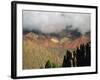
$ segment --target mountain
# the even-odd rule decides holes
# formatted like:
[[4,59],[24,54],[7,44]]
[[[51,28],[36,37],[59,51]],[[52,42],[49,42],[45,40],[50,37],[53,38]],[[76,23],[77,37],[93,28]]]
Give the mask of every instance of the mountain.
[[[45,68],[45,65],[48,60],[49,60],[53,63],[59,65],[60,67],[63,61],[63,56],[64,55],[66,50],[57,48],[58,45],[50,40],[50,38],[45,37],[47,36],[40,35],[42,36],[37,36],[37,34],[30,32],[32,33],[27,33],[27,34],[22,37],[24,37],[23,40],[23,69],[34,69]],[[62,54],[60,53],[63,53],[63,55]]]
[[29,32],[25,34],[23,34],[23,69],[29,69],[40,68],[44,68],[47,61],[49,60],[53,63],[59,66],[61,66],[63,62],[63,58],[66,53],[66,52],[68,49],[72,50],[77,48],[78,47],[82,44],[84,44],[84,45],[91,40],[86,36],[84,34],[84,36],[82,35],[74,39],[71,39],[71,37],[65,37],[65,36],[61,38],[60,38],[56,36],[46,35],[42,34],[38,34],[34,32]]
[[81,45],[82,44],[86,45],[90,40],[90,39],[85,36],[82,36],[78,38],[71,42],[68,47],[70,49],[75,49]]
[[23,36],[24,39],[28,39],[33,40],[38,38],[38,35],[32,32],[28,33],[24,35]]
[[29,34],[28,32],[25,36],[24,34],[24,39],[27,39],[32,41],[40,45],[41,46],[48,48],[59,48],[70,49],[74,49],[78,47],[82,44],[86,45],[85,44],[90,41],[90,37],[89,39],[87,35],[82,35],[79,37],[74,39],[74,40],[68,37],[59,38],[57,37],[45,35],[39,35],[35,33],[31,32]]
[[44,33],[38,30],[34,30],[24,29],[23,32],[24,36],[25,35],[31,32],[40,36],[43,35],[43,36],[52,37],[57,37],[59,39],[63,39],[61,38],[66,37],[72,39],[72,40],[77,38],[81,36],[82,35],[80,31],[77,29],[72,29],[71,30],[72,26],[68,26],[70,27],[67,27],[61,31],[57,33],[56,32],[50,33]]

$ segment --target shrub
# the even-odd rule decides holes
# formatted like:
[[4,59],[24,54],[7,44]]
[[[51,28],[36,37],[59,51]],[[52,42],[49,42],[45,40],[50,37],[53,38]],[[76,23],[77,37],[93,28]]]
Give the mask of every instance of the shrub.
[[49,59],[46,63],[45,68],[52,68],[52,65]]

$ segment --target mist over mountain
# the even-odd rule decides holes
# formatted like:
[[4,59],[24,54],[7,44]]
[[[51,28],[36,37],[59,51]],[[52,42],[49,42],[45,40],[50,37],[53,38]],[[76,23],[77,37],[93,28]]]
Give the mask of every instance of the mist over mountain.
[[75,34],[77,36],[81,34],[85,34],[86,32],[90,31],[90,21],[91,21],[90,19],[91,15],[86,13],[69,13],[65,12],[67,13],[59,12],[45,12],[39,11],[41,12],[37,11],[23,11],[23,27],[24,31],[32,31],[37,33],[40,32],[44,34],[58,35],[59,37],[59,34],[64,35],[60,33],[65,33],[65,32],[69,33],[71,31],[73,32],[70,34]]
[[[73,39],[75,39],[83,35],[82,34],[78,29],[71,29],[67,28],[58,33],[44,33],[38,30],[28,30],[24,29],[23,32],[24,36],[25,35],[31,32],[32,32],[38,35],[42,35],[52,37],[58,37],[56,38],[60,39],[64,37],[67,37]],[[87,34],[89,35],[89,33],[84,33]]]

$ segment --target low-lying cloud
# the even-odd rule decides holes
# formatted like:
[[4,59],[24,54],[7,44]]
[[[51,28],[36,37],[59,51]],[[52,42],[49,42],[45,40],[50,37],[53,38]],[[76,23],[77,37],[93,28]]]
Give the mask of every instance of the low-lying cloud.
[[23,11],[23,29],[32,30],[36,30],[40,31],[44,33],[58,33],[70,26],[73,26],[69,29],[77,29],[83,34],[88,31],[90,31],[90,16],[91,18],[90,14],[76,13],[69,13],[53,12],[46,12],[30,11]]

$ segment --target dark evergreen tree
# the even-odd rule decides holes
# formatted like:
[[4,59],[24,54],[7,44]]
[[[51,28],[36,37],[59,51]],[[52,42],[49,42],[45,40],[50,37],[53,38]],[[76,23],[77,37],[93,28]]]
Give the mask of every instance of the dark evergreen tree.
[[85,66],[85,48],[84,44],[80,46],[80,66]]
[[77,62],[77,66],[80,66],[80,52],[79,48],[77,48],[76,53],[77,55],[76,56]]
[[73,67],[77,66],[81,67],[79,66],[90,66],[91,64],[91,51],[90,42],[85,45],[84,44],[80,45],[81,46],[74,51],[73,52],[73,56],[72,58],[72,53],[71,52],[67,50],[66,55],[64,57],[62,66],[65,67],[69,67],[73,66]]
[[87,45],[80,45],[80,48],[77,48],[76,53],[77,53],[76,57],[77,61],[77,66],[90,66],[91,62],[91,54],[90,50],[91,52],[90,47],[90,43],[85,44]]
[[73,62],[73,67],[76,67],[77,66],[77,62],[76,55],[77,55],[75,51],[73,51],[73,60],[72,58]]
[[52,65],[49,59],[46,63],[45,68],[52,68]]
[[72,54],[71,52],[67,50],[65,57],[64,55],[63,65],[61,66],[66,67],[71,67]]
[[86,48],[86,56],[85,63],[86,61],[85,65],[87,66],[90,66],[91,64],[91,50],[90,43],[91,42],[87,43]]
[[67,58],[65,54],[63,61],[62,67],[67,67],[66,61],[67,63]]

